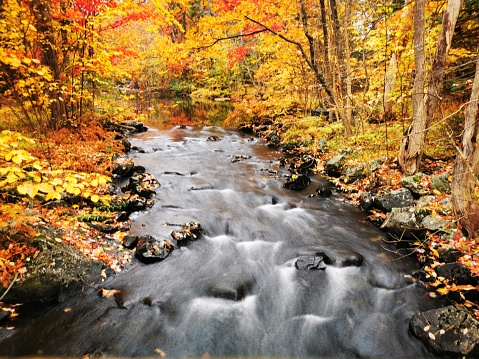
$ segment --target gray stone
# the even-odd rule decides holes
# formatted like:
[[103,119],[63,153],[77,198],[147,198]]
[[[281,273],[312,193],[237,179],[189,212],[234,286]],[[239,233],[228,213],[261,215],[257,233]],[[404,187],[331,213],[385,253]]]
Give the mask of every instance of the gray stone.
[[467,356],[476,357],[479,353],[479,322],[466,308],[451,305],[446,307],[431,310],[415,314],[410,322],[410,331],[417,337],[431,350],[441,355],[462,356]]
[[443,218],[436,215],[437,216],[427,215],[421,222],[422,226],[431,232],[447,232],[451,231],[450,227],[452,226],[452,222],[444,220]]
[[341,178],[344,183],[353,183],[358,180],[362,179],[366,177],[365,171],[365,167],[363,165],[359,165],[357,166],[348,166],[344,168],[341,172]]
[[425,188],[421,185],[421,178],[425,176],[424,175],[423,173],[418,173],[412,176],[403,177],[400,181],[401,185],[405,188],[409,189],[413,195],[417,198],[418,197],[427,195],[429,192],[429,190]]
[[394,208],[398,208],[409,207],[414,204],[414,200],[410,191],[406,188],[402,188],[397,190],[386,193],[381,194],[375,197],[374,202],[377,207],[382,210],[386,212],[390,212]]
[[294,174],[284,183],[283,187],[284,187],[291,190],[300,191],[308,187],[311,182],[310,178],[307,175],[303,174]]
[[448,175],[446,174],[440,174],[442,175],[437,175],[432,177],[431,182],[431,189],[434,190],[441,192],[439,193],[447,194],[451,194],[451,188],[450,184],[448,180]]
[[415,241],[425,239],[426,231],[421,224],[421,212],[416,212],[415,208],[393,208],[380,228],[387,231],[390,236],[396,240]]
[[339,177],[341,174],[342,169],[346,160],[347,156],[349,152],[347,149],[336,156],[330,159],[325,162],[325,171],[327,175],[335,177]]

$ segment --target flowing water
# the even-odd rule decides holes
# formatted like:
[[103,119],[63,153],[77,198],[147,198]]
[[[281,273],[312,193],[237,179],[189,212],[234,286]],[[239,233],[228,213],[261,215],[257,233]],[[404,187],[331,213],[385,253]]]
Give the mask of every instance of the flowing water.
[[[149,211],[134,214],[133,232],[168,239],[173,228],[162,224],[198,221],[205,230],[205,237],[173,252],[163,261],[148,265],[139,263],[103,284],[104,288],[122,290],[118,297],[101,298],[95,290],[43,310],[20,322],[15,335],[0,342],[0,356],[38,355],[79,357],[87,354],[123,357],[146,356],[189,357],[216,356],[227,357],[432,357],[421,343],[409,334],[408,323],[414,312],[434,305],[425,298],[423,289],[406,277],[417,268],[410,259],[398,259],[380,231],[365,221],[363,213],[340,201],[341,196],[335,193],[331,198],[308,197],[322,180],[318,175],[306,191],[292,192],[281,187],[284,180],[267,172],[271,167],[281,171],[276,164],[279,155],[260,142],[237,132],[212,126],[170,127],[164,125],[165,119],[150,123],[150,130],[131,139],[132,144],[145,151],[131,153],[136,164],[145,166],[160,182],[155,205]],[[352,255],[360,254],[364,258],[362,266],[328,265],[326,269],[306,271],[295,269],[296,258],[321,252],[340,263]],[[219,141],[208,141],[208,136],[219,136]]]

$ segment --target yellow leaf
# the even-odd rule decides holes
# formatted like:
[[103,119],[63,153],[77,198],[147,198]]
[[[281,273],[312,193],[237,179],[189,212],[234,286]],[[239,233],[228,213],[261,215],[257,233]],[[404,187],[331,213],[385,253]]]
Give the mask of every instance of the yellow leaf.
[[59,192],[55,192],[55,191],[53,192],[49,192],[45,198],[46,201],[53,200],[61,200],[61,194]]
[[107,183],[107,177],[104,176],[100,176],[99,180],[99,184],[102,185],[108,184]]
[[41,183],[37,185],[38,190],[43,193],[48,194],[55,191],[52,185],[47,183]]
[[28,191],[26,184],[21,184],[17,186],[17,192],[21,195],[26,195]]
[[34,174],[33,176],[33,180],[38,183],[39,183],[43,180],[42,179],[41,175],[37,174]]
[[443,287],[444,288],[438,288],[436,291],[442,295],[445,295],[449,293],[449,290],[447,288]]
[[75,192],[75,188],[74,186],[70,184],[71,185],[67,185],[66,188],[66,192],[72,194],[76,193]]
[[91,181],[91,185],[95,187],[96,187],[100,184],[99,183],[98,179],[95,179]]
[[98,195],[92,195],[90,199],[91,199],[92,202],[97,203],[100,199]]
[[13,156],[11,160],[13,160],[11,161],[17,164],[21,164],[23,159],[22,158],[20,155],[17,154]]
[[55,186],[59,186],[60,184],[60,187],[63,183],[63,180],[59,178],[53,178],[50,182],[51,184]]
[[73,194],[77,196],[80,195],[81,191],[80,188],[76,187],[74,190]]

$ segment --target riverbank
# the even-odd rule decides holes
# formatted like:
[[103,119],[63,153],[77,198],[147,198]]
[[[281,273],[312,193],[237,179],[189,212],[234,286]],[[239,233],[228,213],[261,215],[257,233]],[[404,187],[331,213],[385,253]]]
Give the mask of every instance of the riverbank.
[[425,287],[429,297],[446,299],[451,305],[415,315],[411,322],[411,332],[419,338],[433,351],[443,355],[475,355],[479,349],[479,296],[478,291],[479,261],[477,243],[465,237],[457,226],[457,221],[454,215],[451,200],[450,182],[454,163],[452,158],[441,159],[425,158],[422,172],[412,176],[403,176],[395,158],[373,157],[367,162],[359,160],[355,148],[337,148],[329,152],[327,142],[320,141],[316,148],[288,142],[283,122],[264,119],[238,126],[244,131],[257,135],[269,146],[278,150],[283,156],[279,160],[292,174],[283,186],[300,191],[310,185],[309,175],[320,174],[326,178],[330,185],[322,185],[316,189],[316,196],[329,197],[334,190],[341,194],[344,202],[360,208],[371,223],[387,233],[389,242],[396,246],[396,258],[414,257],[422,267],[411,276]]
[[[462,307],[476,308],[474,283],[460,284],[446,272],[438,273],[437,269],[453,262],[463,265],[461,261],[474,256],[464,252],[466,243],[460,241],[448,201],[447,186],[443,189],[432,185],[434,176],[444,176],[451,164],[434,161],[427,161],[427,172],[423,176],[404,181],[394,163],[377,158],[377,165],[366,167],[350,155],[354,150],[327,150],[327,142],[319,152],[283,142],[281,125],[269,120],[242,129],[258,135],[267,145],[280,150],[283,155],[278,161],[281,165],[290,168],[291,174],[286,186],[294,190],[300,190],[309,184],[306,179],[309,173],[319,173],[329,178],[329,185],[316,191],[316,197],[327,196],[331,190],[339,191],[345,202],[362,207],[371,221],[390,233],[392,241],[398,244],[397,257],[414,256],[423,266],[423,270],[417,272],[415,278],[428,288],[430,296],[447,296],[449,300],[462,303]],[[58,289],[51,293],[43,293],[45,300],[59,300],[91,286],[98,286],[108,275],[127,269],[135,252],[124,246],[124,240],[128,233],[128,213],[134,209],[141,210],[152,204],[147,201],[154,198],[154,189],[145,199],[127,203],[121,193],[121,182],[135,172],[146,170],[136,166],[124,153],[128,151],[130,145],[124,135],[137,131],[138,122],[104,123],[96,136],[95,142],[110,143],[114,151],[101,150],[95,153],[98,163],[103,163],[105,176],[116,177],[116,181],[110,182],[102,177],[88,179],[88,188],[98,190],[80,199],[75,191],[83,181],[70,181],[63,189],[67,197],[54,201],[51,207],[40,201],[40,209],[36,209],[32,201],[28,200],[29,210],[17,210],[32,216],[27,220],[38,229],[30,232],[31,225],[18,231],[25,239],[16,242],[25,243],[23,250],[16,249],[23,262],[16,264],[18,271],[13,281],[33,274],[29,264],[39,258],[45,261],[39,267],[48,268],[63,278],[54,287]],[[38,290],[25,290],[15,297],[15,288],[9,288],[11,305],[4,307],[3,321],[9,315],[16,315],[15,303],[38,300]],[[392,199],[381,199],[381,195],[403,190],[409,187],[410,196],[398,198],[407,205],[391,204]],[[443,330],[438,322],[437,327],[416,334],[424,333],[430,348],[439,341],[429,335]],[[28,235],[38,238],[39,233],[41,238],[36,247],[29,246]],[[65,253],[69,253],[72,265],[60,266]],[[438,225],[437,218],[443,220],[436,229],[425,227],[426,219],[433,221],[427,225]],[[403,222],[391,223],[394,212]],[[87,256],[85,267],[77,261]],[[74,282],[65,282],[64,277],[75,278]],[[401,206],[405,212],[390,210]],[[104,201],[114,205],[109,211]],[[50,252],[49,256],[42,258],[41,252]],[[52,248],[60,244],[56,255]],[[32,298],[26,300],[25,293],[29,293]],[[445,351],[441,348],[434,348],[437,352]],[[60,268],[70,272],[59,273]],[[82,148],[95,146],[85,144]],[[84,134],[79,137],[92,138]],[[46,247],[39,249],[39,243]],[[463,243],[460,248],[455,243]],[[455,270],[449,272],[454,276]]]
[[135,252],[123,246],[124,239],[128,234],[130,223],[129,217],[132,212],[142,210],[153,204],[153,193],[144,191],[144,183],[137,183],[135,189],[122,190],[122,186],[134,174],[145,171],[125,155],[131,147],[126,137],[131,134],[148,130],[141,122],[126,118],[116,120],[99,119],[77,128],[65,129],[50,134],[49,141],[41,137],[34,139],[18,132],[2,131],[0,139],[2,154],[1,171],[5,178],[0,187],[2,195],[0,231],[1,235],[0,249],[2,290],[0,296],[2,310],[1,323],[17,315],[16,303],[28,303],[58,301],[101,283],[109,276],[128,268]]

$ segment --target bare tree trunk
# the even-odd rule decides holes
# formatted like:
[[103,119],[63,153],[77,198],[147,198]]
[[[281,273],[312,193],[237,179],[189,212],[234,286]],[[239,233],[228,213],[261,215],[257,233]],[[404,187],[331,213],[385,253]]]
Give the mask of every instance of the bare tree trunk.
[[[404,173],[409,175],[417,172],[419,168],[424,150],[424,144],[428,128],[432,120],[436,107],[445,68],[446,57],[451,45],[455,24],[462,4],[462,0],[448,0],[446,8],[444,12],[441,30],[433,62],[426,95],[423,90],[424,78],[415,79],[412,98],[413,112],[413,121],[402,141],[398,156],[399,163]],[[414,6],[414,28],[415,32],[414,39],[415,54],[416,76],[421,76],[419,67],[424,63],[420,57],[424,57],[424,20],[425,0],[417,0]],[[422,40],[418,37],[421,36]]]
[[384,111],[383,120],[387,121],[392,118],[393,107],[393,103],[391,100],[391,95],[394,90],[396,85],[397,71],[398,62],[397,59],[397,54],[393,53],[390,60],[385,76],[384,95],[383,94],[384,104]]
[[[383,97],[384,105],[384,113],[383,118],[386,120],[390,119],[393,115],[393,107],[394,101],[390,100],[396,86],[398,63],[404,50],[398,50],[393,53],[389,62],[385,77],[384,93]],[[400,31],[403,35],[403,39],[399,45],[404,49],[409,41],[409,36],[405,36],[411,32],[411,23],[409,19],[412,14],[411,7],[411,0],[408,0],[404,6],[405,11],[402,14],[400,19],[401,23],[401,27]]]
[[455,213],[464,231],[472,238],[478,238],[479,234],[479,199],[475,189],[479,186],[478,176],[479,172],[479,124],[478,120],[479,94],[479,57],[476,62],[476,69],[470,101],[465,112],[465,124],[462,142],[463,148],[462,152],[458,154],[454,168],[452,186],[452,200]]
[[412,97],[412,112],[413,122],[402,141],[398,157],[399,163],[404,173],[408,174],[412,174],[417,171],[423,151],[423,146],[424,140],[420,139],[426,127],[426,113],[424,104],[425,64],[425,47],[424,40],[425,32],[424,28],[425,20],[424,20],[426,0],[417,0],[414,4],[414,46],[415,74]]
[[325,72],[325,79],[328,85],[331,87],[332,83],[331,77],[332,73],[331,66],[329,58],[329,38],[328,31],[326,13],[325,2],[324,0],[320,0],[321,23],[322,27],[323,39],[323,52]]
[[347,92],[346,79],[347,75],[346,64],[346,55],[342,45],[345,39],[342,34],[339,19],[336,0],[329,0],[331,11],[331,16],[334,33],[334,40],[337,56],[337,65],[339,69],[338,85],[339,89],[336,91],[337,95],[335,97],[335,105],[343,124],[345,128],[345,134],[347,138],[353,135],[351,123],[351,112],[347,110]]

